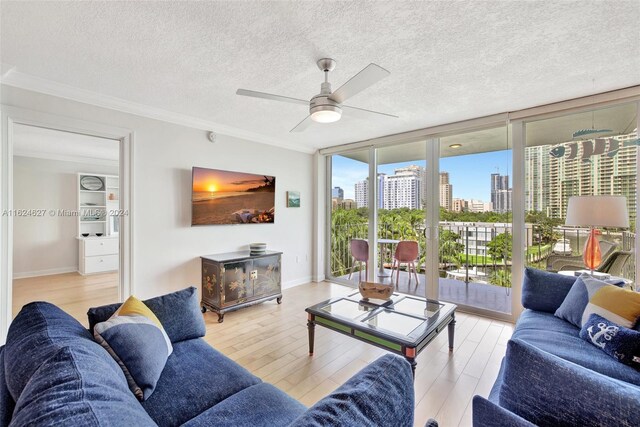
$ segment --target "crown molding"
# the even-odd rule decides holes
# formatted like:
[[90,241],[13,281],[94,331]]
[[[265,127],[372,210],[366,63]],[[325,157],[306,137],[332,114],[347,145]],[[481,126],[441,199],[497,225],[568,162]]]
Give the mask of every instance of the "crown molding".
[[24,150],[14,150],[13,155],[19,157],[34,158],[46,160],[50,160],[70,162],[100,166],[108,166],[117,168],[119,164],[118,160],[71,155],[67,155],[55,153],[39,152]]
[[166,110],[79,88],[20,72],[13,68],[3,74],[0,79],[0,83],[5,85],[58,97],[139,116],[201,130],[212,131],[216,133],[290,150],[311,154],[316,152],[315,148],[287,143],[253,132],[183,114],[173,112]]

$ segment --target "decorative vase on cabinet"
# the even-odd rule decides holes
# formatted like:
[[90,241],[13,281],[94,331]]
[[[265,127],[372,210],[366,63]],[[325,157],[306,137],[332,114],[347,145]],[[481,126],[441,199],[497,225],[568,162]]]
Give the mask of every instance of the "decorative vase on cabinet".
[[218,314],[218,321],[223,322],[225,312],[233,311],[248,306],[275,299],[279,305],[282,299],[281,280],[281,252],[269,251],[259,255],[253,255],[248,251],[235,252],[202,256],[202,308],[203,314],[208,308]]

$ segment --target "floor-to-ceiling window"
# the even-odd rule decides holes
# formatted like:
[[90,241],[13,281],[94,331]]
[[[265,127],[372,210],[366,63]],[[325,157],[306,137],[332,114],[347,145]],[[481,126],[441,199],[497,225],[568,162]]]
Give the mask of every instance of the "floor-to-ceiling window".
[[[618,195],[626,197],[631,227],[599,229],[603,257],[600,272],[625,279],[630,285],[636,282],[635,224],[637,207],[638,121],[638,102],[610,104],[605,108],[574,110],[569,114],[553,107],[531,111],[535,116],[526,116],[529,111],[493,117],[471,130],[430,134],[425,132],[423,137],[390,144],[388,140],[354,151],[330,152],[332,206],[328,277],[354,285],[362,278],[354,276],[362,268],[353,255],[351,240],[366,240],[370,273],[361,277],[381,283],[394,283],[400,292],[414,293],[457,303],[460,307],[503,318],[518,314],[522,268],[528,266],[574,274],[585,267],[580,261],[589,228],[565,226],[567,199],[573,195]],[[419,245],[414,268],[403,260],[391,275],[398,243],[413,240]]]
[[[582,256],[589,232],[588,223],[581,227],[565,225],[568,201],[571,196],[615,195],[625,197],[630,224],[629,228],[611,228],[598,230],[602,262],[598,268],[601,273],[625,279],[631,283],[635,283],[635,249],[637,178],[638,138],[636,118],[638,104],[630,103],[622,105],[534,121],[526,122],[525,175],[525,203],[528,237],[530,243],[527,253],[526,264],[533,267],[571,274],[586,269]],[[603,209],[599,205],[592,209]]]
[[379,261],[377,266],[376,279],[379,283],[394,283],[398,291],[422,296],[426,294],[424,277],[425,265],[425,208],[427,197],[426,144],[424,140],[410,143],[379,148],[377,152],[377,174],[379,193],[379,199],[377,213],[377,252]]
[[512,309],[511,297],[512,279],[512,203],[513,199],[512,178],[512,151],[506,125],[472,132],[441,137],[439,141],[439,161],[438,202],[440,207],[439,238],[439,299],[478,309],[509,314]]
[[368,194],[370,185],[369,180],[369,150],[365,149],[330,157],[331,179],[330,186],[331,190],[330,199],[331,206],[330,223],[330,247],[328,259],[328,276],[335,279],[353,280],[356,285],[358,280],[366,280],[366,265],[373,265],[369,260],[369,244],[368,240],[369,218],[369,207]]

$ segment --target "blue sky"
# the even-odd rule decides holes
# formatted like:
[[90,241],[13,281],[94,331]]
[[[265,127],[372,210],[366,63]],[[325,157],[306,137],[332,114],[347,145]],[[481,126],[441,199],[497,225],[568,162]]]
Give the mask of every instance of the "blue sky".
[[[501,174],[511,175],[511,149],[492,152],[450,157],[440,159],[440,171],[449,172],[450,182],[453,186],[453,197],[467,199],[479,199],[487,202],[490,201],[490,176],[498,167]],[[354,188],[355,182],[366,178],[368,174],[368,164],[352,160],[335,154],[332,165],[332,187],[339,186],[344,190],[345,198],[354,198]],[[394,169],[413,164],[425,167],[426,161],[406,162],[378,166],[378,172],[394,175]]]

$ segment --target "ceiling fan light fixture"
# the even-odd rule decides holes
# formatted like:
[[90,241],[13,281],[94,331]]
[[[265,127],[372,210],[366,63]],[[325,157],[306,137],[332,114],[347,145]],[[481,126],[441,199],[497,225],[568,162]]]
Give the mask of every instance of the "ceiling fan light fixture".
[[331,105],[324,105],[311,108],[311,119],[316,122],[321,123],[331,123],[340,120],[342,112],[342,109],[337,106]]

